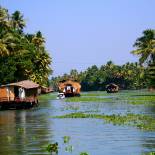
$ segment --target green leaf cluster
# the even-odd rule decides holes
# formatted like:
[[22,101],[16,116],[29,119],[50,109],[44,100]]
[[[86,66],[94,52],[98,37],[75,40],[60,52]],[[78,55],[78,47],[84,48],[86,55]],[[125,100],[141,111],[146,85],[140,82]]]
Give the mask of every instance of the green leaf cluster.
[[58,153],[58,143],[57,142],[55,143],[49,144],[46,148],[47,151],[51,153]]
[[136,43],[135,41],[134,47],[137,48],[130,53],[132,53],[138,56],[139,56],[139,62],[142,66],[142,64],[147,66],[147,75],[149,87],[151,87],[155,88],[155,30],[151,29],[146,29],[148,30],[143,31],[143,35],[141,37],[137,38]]
[[0,83],[3,84],[14,82],[22,80],[29,79],[42,85],[46,85],[48,80],[48,76],[52,73],[52,71],[50,67],[51,62],[51,58],[45,47],[45,40],[40,31],[34,34],[29,34],[24,32],[24,29],[26,25],[24,18],[20,11],[16,11],[12,14],[9,14],[8,10],[2,7],[0,7]]

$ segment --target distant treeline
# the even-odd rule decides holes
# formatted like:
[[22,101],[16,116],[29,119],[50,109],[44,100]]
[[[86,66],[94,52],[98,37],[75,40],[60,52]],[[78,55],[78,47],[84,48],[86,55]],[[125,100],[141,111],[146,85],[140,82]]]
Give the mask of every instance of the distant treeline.
[[148,81],[147,80],[147,70],[143,67],[141,66],[137,63],[127,63],[123,65],[117,65],[112,62],[112,61],[108,61],[106,65],[102,65],[101,67],[96,67],[98,66],[94,65],[90,67],[85,71],[78,73],[77,69],[76,71],[75,69],[70,71],[70,74],[65,74],[62,76],[60,76],[52,78],[51,82],[55,89],[57,89],[57,84],[61,81],[71,79],[80,82],[82,86],[82,90],[84,91],[88,91],[105,90],[106,85],[107,85],[110,83],[114,83],[118,85],[121,89],[135,89],[146,88],[147,86]]
[[0,85],[12,82],[14,82],[22,80],[29,79],[42,85],[47,85],[48,78],[52,70],[50,69],[51,59],[45,47],[45,40],[40,31],[34,34],[29,34],[24,32],[24,29],[26,25],[24,18],[23,20],[23,16],[19,11],[15,11],[13,14],[9,14],[8,10],[0,6]]
[[155,30],[150,29],[143,31],[143,35],[136,40],[134,44],[135,50],[131,51],[132,54],[137,55],[138,55],[139,59],[139,62],[135,63],[131,63],[127,62],[126,64],[122,65],[117,65],[115,64],[111,61],[107,62],[107,64],[100,67],[98,67],[94,65],[90,67],[85,71],[78,73],[78,71],[74,69],[70,71],[70,74],[65,74],[62,76],[55,77],[51,79],[51,83],[56,90],[57,88],[57,84],[61,81],[70,79],[78,81],[81,83],[83,92],[84,91],[88,91],[105,90],[107,84],[114,83],[118,85],[121,89],[136,89],[151,88],[155,89]]

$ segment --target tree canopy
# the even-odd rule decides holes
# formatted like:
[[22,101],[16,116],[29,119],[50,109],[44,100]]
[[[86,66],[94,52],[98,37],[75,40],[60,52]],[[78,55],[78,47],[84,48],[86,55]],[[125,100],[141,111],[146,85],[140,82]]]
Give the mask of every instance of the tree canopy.
[[87,68],[86,70],[82,72],[78,72],[77,70],[71,70],[70,74],[64,74],[63,76],[53,77],[51,80],[51,84],[55,87],[53,88],[57,89],[57,84],[61,81],[70,79],[73,80],[80,82],[82,86],[82,90],[85,91],[105,90],[107,84],[113,83],[117,84],[121,89],[135,89],[146,88],[147,84],[146,75],[145,76],[146,71],[144,67],[141,66],[137,63],[131,63],[127,62],[126,64],[122,65],[117,65],[112,62],[113,61],[108,61],[106,64],[99,67],[98,67],[95,65],[92,66]]
[[45,47],[45,40],[41,32],[39,30],[37,33],[33,34],[29,34],[24,32],[24,29],[26,25],[24,18],[20,11],[16,11],[12,14],[9,14],[8,10],[2,7],[0,7],[0,76],[0,83],[3,84],[22,80],[29,79],[42,85],[46,85],[48,80],[49,75],[53,72],[50,66],[51,62],[51,58]]
[[136,46],[136,48],[132,53],[139,56],[139,62],[142,66],[142,64],[146,64],[147,68],[147,77],[149,80],[149,87],[155,87],[155,30],[150,29],[146,29],[148,30],[143,31],[143,35],[137,39],[134,45],[135,48]]

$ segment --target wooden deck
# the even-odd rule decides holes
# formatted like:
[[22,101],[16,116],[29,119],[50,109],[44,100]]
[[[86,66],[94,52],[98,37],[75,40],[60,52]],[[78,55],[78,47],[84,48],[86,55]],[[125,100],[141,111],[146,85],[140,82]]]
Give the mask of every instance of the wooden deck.
[[37,98],[33,97],[28,97],[24,99],[16,98],[13,100],[9,100],[9,98],[5,97],[1,98],[0,99],[0,109],[26,109],[31,108],[38,105],[38,101]]
[[28,97],[24,99],[21,99],[17,97],[13,99],[13,100],[8,97],[1,97],[0,99],[0,103],[7,102],[30,102],[28,103],[33,102],[37,102],[37,98],[32,97]]

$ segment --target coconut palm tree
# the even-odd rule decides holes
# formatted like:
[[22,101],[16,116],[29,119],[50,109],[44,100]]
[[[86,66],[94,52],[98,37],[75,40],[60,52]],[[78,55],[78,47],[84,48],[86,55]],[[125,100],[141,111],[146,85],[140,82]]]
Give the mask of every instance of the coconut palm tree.
[[79,81],[79,77],[78,72],[76,69],[72,69],[70,72],[70,76],[72,80]]
[[12,14],[11,19],[12,25],[15,30],[17,30],[22,31],[25,26],[25,22],[23,18],[23,15],[19,12],[21,11],[16,11]]
[[3,8],[0,6],[0,30],[10,27],[9,17],[10,19],[10,17],[7,9]]
[[32,80],[40,83],[41,84],[47,83],[49,74],[51,73],[50,65],[51,61],[51,59],[45,47],[45,40],[40,31],[35,34],[25,34],[23,31],[24,25],[25,27],[25,22],[23,18],[23,16],[19,11],[15,11],[12,15],[9,14],[7,9],[0,7],[0,76],[0,83],[3,82],[3,83],[8,82],[16,81],[26,79],[32,79]]
[[41,32],[39,31],[33,36],[32,41],[34,43],[38,49],[37,50],[42,47],[44,47],[45,40],[44,37],[43,37]]
[[132,53],[139,56],[140,57],[139,60],[140,64],[146,63],[145,62],[149,64],[153,62],[155,62],[155,30],[148,29],[148,30],[143,31],[143,36],[137,39],[134,45],[134,47],[138,48],[130,53]]
[[0,21],[1,21],[5,20],[8,16],[8,10],[4,8],[3,9],[0,5]]
[[149,87],[155,87],[155,81],[154,83],[155,75],[155,30],[148,29],[150,30],[146,30],[143,32],[143,36],[137,39],[134,45],[134,46],[138,48],[136,50],[132,51],[132,53],[140,56],[139,62],[141,63],[139,64],[142,64],[146,62],[148,65],[147,69],[147,73],[148,83]]
[[8,55],[9,55],[9,50],[8,52],[7,45],[2,41],[4,40],[0,39],[0,56],[2,57]]
[[8,51],[6,43],[4,37],[6,37],[7,30],[9,26],[9,19],[8,21],[9,17],[8,10],[4,8],[0,7],[0,56],[4,56],[9,54],[9,51]]

